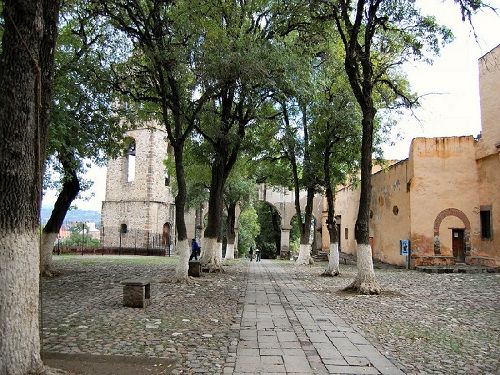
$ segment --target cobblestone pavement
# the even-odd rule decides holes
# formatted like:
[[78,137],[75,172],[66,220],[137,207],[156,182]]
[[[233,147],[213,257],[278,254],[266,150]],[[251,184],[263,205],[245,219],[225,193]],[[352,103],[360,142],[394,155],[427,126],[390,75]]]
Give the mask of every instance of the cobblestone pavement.
[[398,375],[403,373],[386,358],[363,337],[346,323],[319,298],[304,287],[301,281],[297,281],[289,270],[271,262],[264,261],[259,263],[251,263],[242,316],[240,334],[235,365],[229,364],[224,368],[224,374],[279,374],[375,374]]
[[341,265],[341,276],[332,278],[317,277],[327,263],[323,263],[308,267],[287,267],[295,280],[300,280],[306,289],[311,291],[347,322],[358,328],[366,338],[388,357],[396,360],[402,370],[408,374],[500,374],[500,274],[431,274],[392,268],[376,269],[376,276],[383,288],[383,294],[379,296],[360,296],[340,291],[355,278],[356,266]]
[[[116,355],[169,358],[176,360],[177,364],[173,366],[171,373],[190,373],[217,374],[221,372],[232,343],[235,353],[238,333],[233,326],[237,319],[238,301],[246,286],[247,261],[236,261],[225,267],[226,272],[219,274],[207,274],[188,285],[172,283],[171,278],[174,274],[173,260],[170,264],[160,263],[166,258],[142,258],[147,263],[142,264],[123,256],[117,260],[110,257],[87,256],[83,257],[55,257],[55,269],[62,274],[56,278],[42,280],[42,315],[43,351],[72,354]],[[151,305],[144,309],[122,307],[122,281],[131,278],[147,278],[151,280]]]
[[[394,269],[375,270],[384,290],[382,296],[359,296],[339,291],[355,277],[355,266],[341,266],[342,276],[334,278],[318,277],[325,263],[307,267],[295,267],[292,262],[263,262],[259,264],[237,261],[230,263],[223,274],[207,274],[188,285],[173,283],[174,265],[168,258],[120,257],[85,256],[81,257],[56,257],[55,265],[61,276],[42,280],[42,327],[44,351],[58,353],[165,358],[175,362],[165,373],[182,374],[201,373],[205,374],[238,373],[250,359],[242,350],[259,350],[259,357],[253,359],[253,366],[274,366],[278,373],[288,369],[308,373],[326,373],[336,371],[342,360],[367,374],[379,368],[366,366],[369,356],[349,355],[348,351],[367,344],[363,336],[406,374],[499,374],[500,310],[500,274],[430,274]],[[122,307],[122,280],[136,277],[151,279],[152,304],[144,309]],[[324,355],[332,350],[331,343],[341,355],[330,358]]]

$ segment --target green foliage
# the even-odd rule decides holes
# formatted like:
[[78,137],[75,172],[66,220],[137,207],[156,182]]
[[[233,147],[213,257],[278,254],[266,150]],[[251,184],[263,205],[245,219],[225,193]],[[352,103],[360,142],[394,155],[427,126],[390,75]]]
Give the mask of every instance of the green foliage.
[[[53,104],[50,114],[50,120],[47,171],[59,173],[61,177],[60,181],[46,179],[46,186],[59,187],[71,169],[79,172],[80,180],[89,162],[100,165],[104,164],[107,157],[116,156],[122,149],[121,140],[126,129],[125,124],[126,111],[115,106],[119,99],[108,85],[110,73],[109,64],[121,57],[119,52],[123,47],[117,48],[113,54],[103,55],[100,47],[105,43],[112,43],[116,46],[121,45],[121,37],[112,34],[105,24],[99,20],[91,19],[85,9],[85,5],[79,0],[67,2],[62,12],[55,56],[55,72],[53,84]],[[82,191],[90,186],[90,182],[81,181]]]
[[249,253],[250,247],[255,248],[256,244],[255,239],[259,234],[261,230],[261,226],[260,226],[257,213],[255,209],[252,205],[248,205],[241,213],[239,219],[239,228],[238,247],[238,251],[240,255]]
[[100,246],[100,241],[96,239],[91,238],[88,232],[89,230],[88,225],[80,223],[76,223],[70,227],[70,237],[62,241],[61,244],[65,246],[74,247],[94,248]]
[[256,205],[256,209],[258,214],[258,218],[261,229],[260,233],[256,239],[256,245],[261,251],[262,258],[269,258],[274,259],[280,252],[281,230],[281,218],[275,207],[265,202],[258,202]]

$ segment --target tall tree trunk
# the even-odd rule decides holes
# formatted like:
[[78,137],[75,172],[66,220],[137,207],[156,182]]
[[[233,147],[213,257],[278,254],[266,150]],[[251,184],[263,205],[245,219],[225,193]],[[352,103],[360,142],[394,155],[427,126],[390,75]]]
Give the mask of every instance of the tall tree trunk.
[[43,367],[40,355],[40,347],[38,319],[39,287],[39,219],[42,166],[46,145],[47,123],[44,116],[49,108],[41,105],[50,102],[51,67],[53,60],[59,2],[6,0],[3,9],[4,29],[0,59],[0,270],[0,374],[24,374],[41,372]]
[[175,219],[176,223],[177,239],[177,248],[176,248],[179,258],[176,268],[176,282],[187,282],[189,279],[188,275],[190,251],[190,246],[187,237],[187,231],[185,221],[185,208],[187,195],[187,191],[183,161],[183,142],[179,141],[173,145],[176,175],[178,190],[175,200],[175,209],[176,215]]
[[325,153],[323,169],[325,190],[327,202],[327,225],[329,236],[329,260],[327,269],[321,274],[324,276],[337,276],[340,274],[339,267],[339,249],[338,234],[334,217],[334,195],[332,187],[330,172],[330,166],[331,146],[330,144]]
[[270,214],[275,235],[274,234],[274,239],[276,251],[277,253],[274,255],[278,255],[280,254],[281,244],[281,225],[280,227],[281,218],[276,210],[276,209],[272,207],[274,206],[268,205],[269,209],[269,214]]
[[210,271],[217,271],[221,270],[222,265],[217,254],[218,252],[218,239],[222,224],[223,204],[223,195],[225,179],[224,163],[220,160],[215,162],[212,168],[210,191],[208,206],[208,217],[207,226],[204,232],[203,254],[201,258],[201,262],[204,266],[208,267]]
[[42,239],[40,251],[40,274],[47,276],[52,276],[52,252],[55,240],[56,240],[65,217],[72,203],[77,196],[80,190],[80,186],[76,171],[70,162],[63,162],[64,173],[67,179],[63,182],[63,187],[56,201],[50,217],[42,232]]
[[301,231],[300,240],[300,246],[299,255],[296,262],[297,265],[307,265],[313,263],[313,260],[311,256],[311,248],[310,237],[311,231],[312,215],[314,195],[314,187],[308,187],[307,189],[306,206],[304,212],[304,221],[300,220],[300,227]]
[[373,105],[366,105],[363,114],[362,126],[363,126],[361,158],[361,183],[359,209],[355,227],[355,236],[357,243],[357,266],[358,272],[356,277],[352,284],[346,288],[356,290],[363,294],[380,294],[381,289],[375,277],[372,256],[372,251],[369,242],[369,218],[371,195],[372,146],[373,144],[373,128],[375,112]]
[[230,203],[227,208],[227,242],[225,259],[235,259],[234,252],[235,241],[236,235],[235,231],[236,215],[236,203]]

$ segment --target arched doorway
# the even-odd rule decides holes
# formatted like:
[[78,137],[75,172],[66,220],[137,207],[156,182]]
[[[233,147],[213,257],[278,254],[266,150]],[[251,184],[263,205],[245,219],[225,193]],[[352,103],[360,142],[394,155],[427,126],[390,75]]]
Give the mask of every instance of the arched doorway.
[[434,224],[434,251],[435,255],[441,255],[441,239],[440,226],[444,219],[450,216],[453,216],[457,218],[462,222],[463,226],[459,228],[457,227],[449,228],[451,232],[452,253],[457,262],[465,262],[465,257],[470,254],[471,245],[470,242],[470,222],[466,215],[462,211],[455,208],[449,208],[440,212],[436,217]]
[[255,238],[256,247],[260,249],[262,258],[274,259],[280,254],[281,248],[282,231],[281,224],[281,216],[276,207],[270,203],[265,201],[261,201],[256,204],[255,208],[257,213],[260,227],[260,232],[256,239]]

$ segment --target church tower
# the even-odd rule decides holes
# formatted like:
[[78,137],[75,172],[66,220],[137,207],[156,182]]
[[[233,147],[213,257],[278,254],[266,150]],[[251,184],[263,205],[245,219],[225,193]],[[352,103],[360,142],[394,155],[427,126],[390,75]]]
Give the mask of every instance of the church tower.
[[127,132],[127,148],[123,155],[115,159],[109,160],[107,169],[105,202],[103,200],[101,217],[102,227],[102,243],[104,247],[144,249],[159,248],[167,250],[173,250],[174,238],[175,208],[170,186],[170,181],[165,169],[164,161],[168,156],[167,134],[163,129],[155,127],[144,127]]

